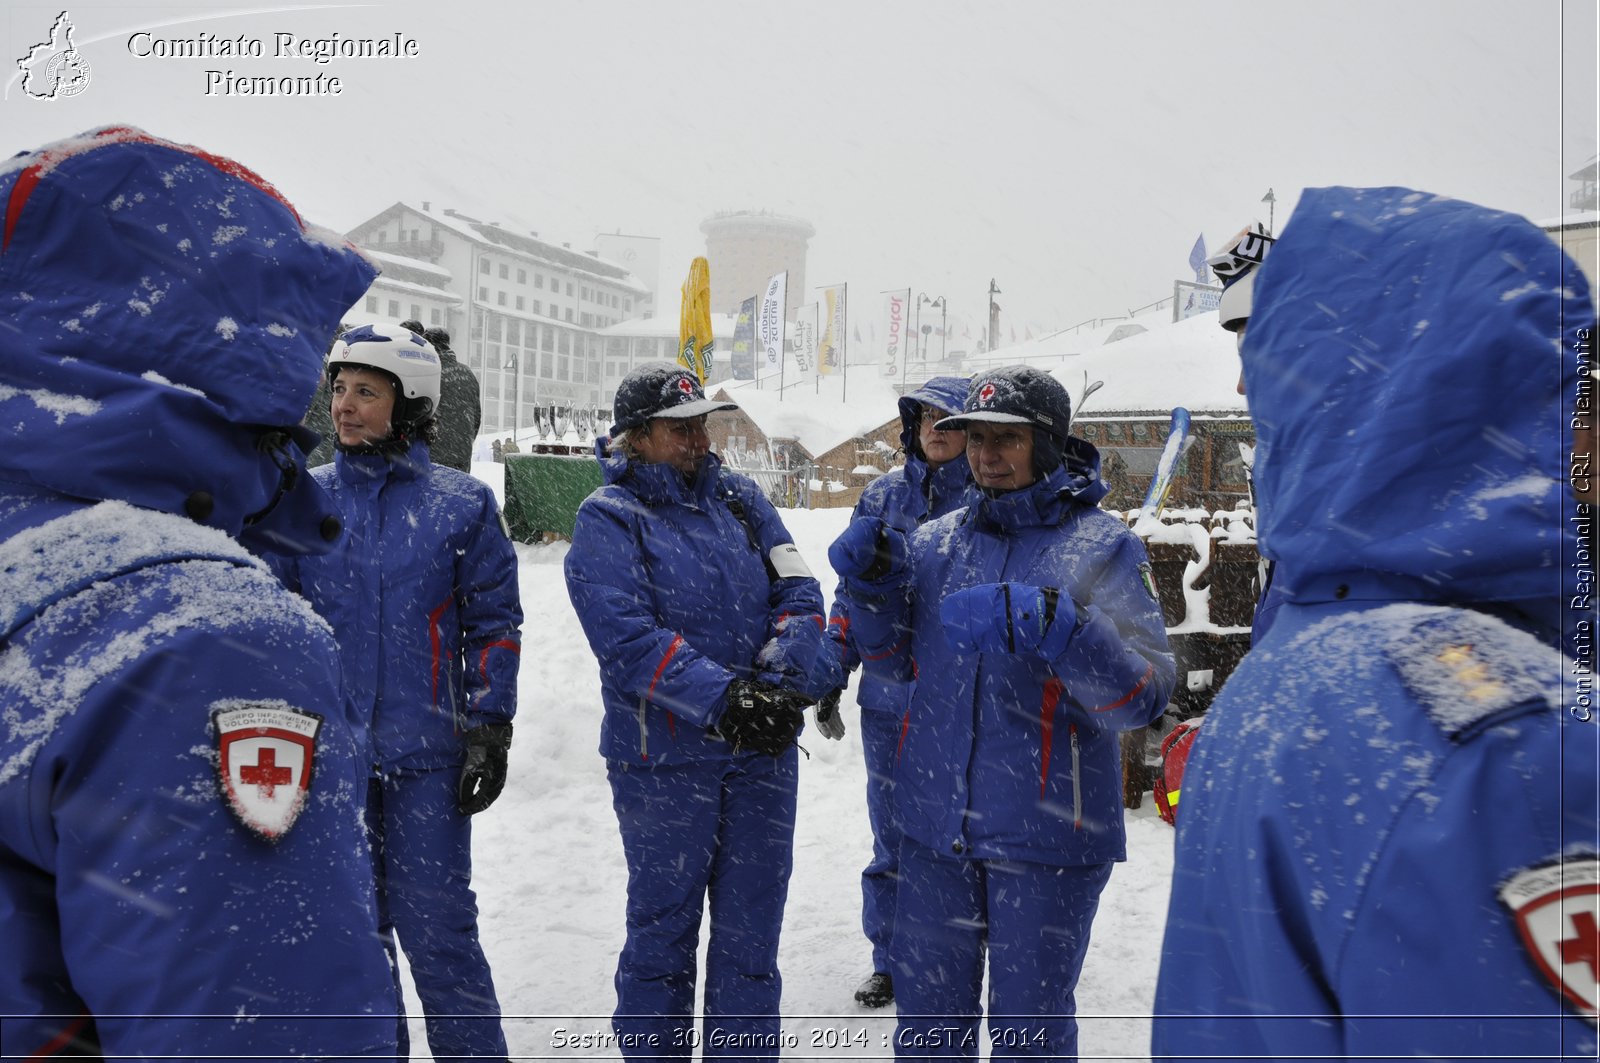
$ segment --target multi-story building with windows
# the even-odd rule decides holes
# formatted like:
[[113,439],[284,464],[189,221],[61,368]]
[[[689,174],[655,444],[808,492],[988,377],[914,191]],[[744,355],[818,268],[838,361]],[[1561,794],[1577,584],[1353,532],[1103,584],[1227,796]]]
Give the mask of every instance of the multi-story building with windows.
[[352,320],[417,320],[449,330],[456,355],[477,373],[482,389],[483,430],[512,432],[533,424],[532,407],[555,405],[595,408],[610,403],[602,378],[604,346],[599,333],[620,322],[653,314],[654,293],[621,265],[493,222],[486,222],[424,201],[419,205],[398,203],[350,230],[347,238],[372,254],[385,273],[348,317]]

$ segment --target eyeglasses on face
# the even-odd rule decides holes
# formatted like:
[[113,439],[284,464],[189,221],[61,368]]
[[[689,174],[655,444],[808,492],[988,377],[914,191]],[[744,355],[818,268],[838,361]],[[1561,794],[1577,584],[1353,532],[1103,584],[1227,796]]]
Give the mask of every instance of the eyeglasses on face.
[[[938,422],[954,415],[936,408],[924,407],[920,415],[920,424],[925,427],[932,427]],[[963,431],[956,427],[955,429],[935,429],[941,431]]]

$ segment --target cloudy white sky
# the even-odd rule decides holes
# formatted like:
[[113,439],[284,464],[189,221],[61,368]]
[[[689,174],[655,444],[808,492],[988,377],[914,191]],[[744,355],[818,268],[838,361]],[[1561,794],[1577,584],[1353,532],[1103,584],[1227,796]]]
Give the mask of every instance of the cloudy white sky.
[[[426,200],[586,247],[598,230],[660,237],[664,287],[674,293],[691,257],[704,249],[698,223],[714,210],[759,209],[802,217],[815,224],[807,280],[850,283],[853,307],[889,287],[947,296],[952,313],[980,321],[992,276],[1009,326],[1061,327],[1119,314],[1169,295],[1198,234],[1214,248],[1252,218],[1268,219],[1263,193],[1274,188],[1280,228],[1302,187],[1333,183],[1410,185],[1548,219],[1566,209],[1570,174],[1596,153],[1596,14],[1592,0],[1389,0],[1091,3],[1080,0],[678,0],[377,1],[363,4],[101,3],[68,7],[92,81],[77,97],[40,102],[21,92],[15,62],[47,35],[61,5],[9,1],[0,13],[0,54],[8,80],[0,107],[0,149],[9,154],[107,122],[130,123],[237,158],[273,181],[313,220],[346,230],[397,200]],[[272,59],[276,32],[300,38],[407,36],[420,53],[409,59]],[[206,94],[208,69],[250,77],[325,74],[342,80],[340,96],[255,98]],[[262,41],[265,57],[181,59],[133,56],[129,39],[141,30],[161,39],[242,36]]]

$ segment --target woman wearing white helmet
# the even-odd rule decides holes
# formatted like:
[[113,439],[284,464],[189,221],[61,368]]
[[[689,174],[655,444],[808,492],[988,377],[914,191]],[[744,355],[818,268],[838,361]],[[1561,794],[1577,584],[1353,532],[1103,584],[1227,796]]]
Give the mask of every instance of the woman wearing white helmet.
[[504,786],[515,705],[521,614],[514,552],[491,490],[481,481],[430,461],[440,393],[440,359],[428,341],[404,328],[377,324],[354,327],[337,341],[327,360],[336,458],[311,472],[336,504],[346,535],[326,557],[285,559],[278,566],[287,584],[304,595],[332,626],[340,644],[345,694],[370,722],[373,772],[369,785],[368,810],[383,927],[390,949],[398,935],[426,1015],[429,1044],[434,1058],[506,1058],[506,1048],[489,967],[477,937],[475,897],[470,887],[471,815],[489,807]]

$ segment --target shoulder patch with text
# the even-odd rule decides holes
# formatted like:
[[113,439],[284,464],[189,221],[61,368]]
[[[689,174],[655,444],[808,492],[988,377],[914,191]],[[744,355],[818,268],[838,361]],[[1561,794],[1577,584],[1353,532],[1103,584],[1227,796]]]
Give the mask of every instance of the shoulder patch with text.
[[1519,935],[1535,965],[1553,987],[1580,1015],[1595,1024],[1600,995],[1600,857],[1591,855],[1566,859],[1520,870],[1501,885],[1498,896],[1514,918]]
[[314,775],[316,739],[324,718],[281,702],[240,700],[219,701],[213,705],[212,724],[218,751],[218,787],[225,804],[242,826],[270,843],[280,841],[294,825],[309,796]]

